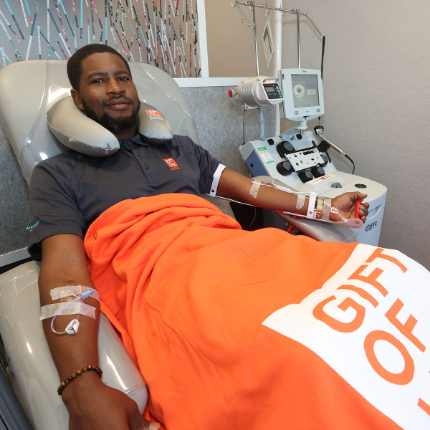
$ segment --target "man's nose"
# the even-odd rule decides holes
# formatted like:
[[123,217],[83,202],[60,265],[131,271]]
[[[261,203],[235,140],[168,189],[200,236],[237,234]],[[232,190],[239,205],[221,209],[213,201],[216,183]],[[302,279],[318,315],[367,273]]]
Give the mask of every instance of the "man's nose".
[[116,79],[112,78],[108,80],[106,90],[108,94],[118,94],[124,92],[124,91],[120,84]]

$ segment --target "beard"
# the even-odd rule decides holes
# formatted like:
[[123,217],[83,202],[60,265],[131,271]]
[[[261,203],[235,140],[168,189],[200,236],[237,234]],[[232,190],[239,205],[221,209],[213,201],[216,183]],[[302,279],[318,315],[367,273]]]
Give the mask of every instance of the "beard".
[[133,107],[133,111],[131,115],[125,116],[120,116],[115,118],[105,112],[103,114],[101,117],[98,117],[95,112],[85,101],[86,100],[81,99],[84,109],[84,111],[89,118],[95,121],[107,129],[112,132],[116,132],[133,128],[138,130],[139,124],[139,119],[138,115],[140,108],[140,102],[135,108],[133,100],[127,97],[119,95],[120,96],[114,96],[107,100],[102,102],[103,106],[108,103],[114,100],[121,99],[125,99],[129,101]]

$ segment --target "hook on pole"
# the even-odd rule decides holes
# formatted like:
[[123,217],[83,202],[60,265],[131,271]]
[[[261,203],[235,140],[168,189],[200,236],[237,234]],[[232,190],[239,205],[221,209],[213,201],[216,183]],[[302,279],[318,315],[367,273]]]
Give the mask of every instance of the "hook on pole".
[[288,11],[289,10],[282,9],[282,5],[281,3],[278,9],[279,12],[281,12],[283,18],[285,16]]

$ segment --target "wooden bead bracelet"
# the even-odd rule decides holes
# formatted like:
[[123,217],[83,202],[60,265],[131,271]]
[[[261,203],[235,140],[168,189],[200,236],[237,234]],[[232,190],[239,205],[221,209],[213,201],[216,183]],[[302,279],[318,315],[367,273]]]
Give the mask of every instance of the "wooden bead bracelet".
[[73,380],[84,373],[88,371],[95,371],[99,376],[101,378],[103,374],[102,370],[98,367],[89,365],[82,368],[78,370],[62,382],[61,383],[58,388],[57,391],[58,394],[61,395],[65,387],[70,384]]

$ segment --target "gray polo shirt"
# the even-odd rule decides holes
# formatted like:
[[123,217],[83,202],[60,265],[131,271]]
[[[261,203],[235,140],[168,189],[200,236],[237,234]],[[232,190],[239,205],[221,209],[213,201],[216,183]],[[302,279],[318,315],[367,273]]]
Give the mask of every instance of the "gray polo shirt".
[[185,193],[199,195],[209,193],[215,173],[220,163],[203,148],[195,144],[188,136],[174,136],[171,143],[162,146],[145,143],[139,134],[131,139],[120,141],[120,150],[109,157],[93,157],[70,151],[58,155],[43,161],[34,168],[30,185],[30,222],[27,228],[28,250],[34,260],[41,260],[41,241],[50,236],[58,234],[74,234],[83,238],[91,223],[106,209],[123,200],[168,193]]

